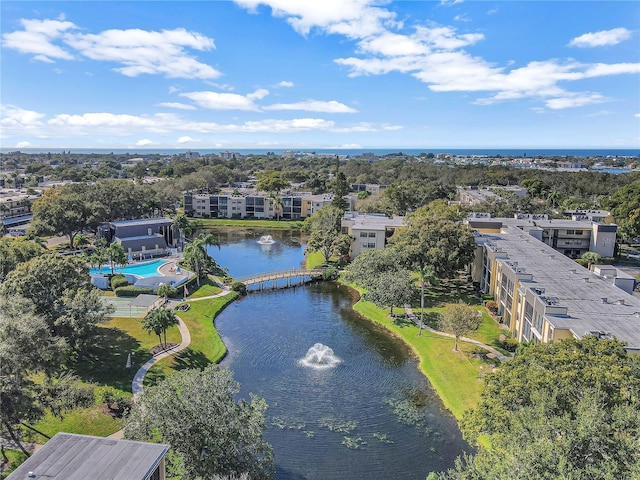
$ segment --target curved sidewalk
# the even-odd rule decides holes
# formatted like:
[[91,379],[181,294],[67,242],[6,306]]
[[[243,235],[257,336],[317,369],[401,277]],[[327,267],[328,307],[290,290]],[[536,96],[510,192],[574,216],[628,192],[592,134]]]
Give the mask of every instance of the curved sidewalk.
[[[465,337],[460,337],[459,340],[481,347],[494,355],[501,361],[510,360],[512,357],[503,354],[494,348],[476,340]],[[436,330],[426,325],[422,321],[422,329],[445,337],[455,338],[455,335],[448,333]],[[416,325],[420,326],[420,321],[414,313],[411,307],[405,304],[405,311],[407,315]]]

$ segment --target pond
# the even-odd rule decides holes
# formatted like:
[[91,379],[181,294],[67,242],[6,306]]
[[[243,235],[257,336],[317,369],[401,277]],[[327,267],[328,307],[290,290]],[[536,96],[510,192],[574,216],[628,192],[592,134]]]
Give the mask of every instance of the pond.
[[[333,283],[324,282],[306,286],[251,294],[229,305],[215,321],[229,351],[222,365],[231,369],[242,386],[242,394],[254,393],[266,399],[268,405],[266,438],[273,445],[277,479],[424,479],[430,471],[440,471],[453,466],[455,457],[470,449],[462,439],[454,418],[445,411],[439,399],[417,367],[417,361],[403,342],[389,336],[387,331],[359,316],[351,307],[358,297],[352,289]],[[248,236],[226,243],[212,252],[217,261],[236,275],[300,266],[303,259],[304,242],[270,232],[276,242],[269,251],[254,245],[266,233],[252,232]]]

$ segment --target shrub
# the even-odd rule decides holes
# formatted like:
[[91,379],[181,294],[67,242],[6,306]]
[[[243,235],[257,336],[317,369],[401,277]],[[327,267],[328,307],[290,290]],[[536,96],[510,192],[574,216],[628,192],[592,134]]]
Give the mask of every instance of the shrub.
[[518,340],[514,338],[506,338],[502,344],[503,348],[509,352],[515,352],[519,344]]
[[241,295],[246,295],[247,293],[247,288],[245,284],[241,282],[235,280],[232,284],[232,290],[239,293]]
[[338,270],[334,267],[329,267],[324,271],[323,275],[323,279],[326,280],[333,280],[337,278],[339,274]]
[[117,288],[129,285],[129,283],[124,275],[120,274],[116,274],[118,275],[114,275],[111,279],[111,287],[114,292]]
[[154,292],[153,288],[147,287],[138,287],[131,285],[126,286],[118,287],[115,291],[116,296],[121,297],[131,297],[136,296],[142,294],[153,294]]
[[495,301],[491,300],[490,300],[485,303],[485,307],[494,315],[497,314],[498,310],[498,305]]

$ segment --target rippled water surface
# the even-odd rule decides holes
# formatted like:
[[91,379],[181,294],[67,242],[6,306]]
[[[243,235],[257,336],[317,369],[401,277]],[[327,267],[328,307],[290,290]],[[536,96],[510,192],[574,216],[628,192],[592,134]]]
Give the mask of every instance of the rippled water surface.
[[[424,479],[430,471],[439,471],[453,466],[454,458],[469,448],[462,439],[454,419],[443,410],[441,403],[417,368],[416,361],[404,344],[353,311],[354,291],[333,283],[320,283],[292,289],[254,293],[228,306],[215,321],[230,352],[222,364],[232,369],[235,378],[241,383],[243,396],[252,392],[265,398],[269,405],[267,438],[274,447],[277,479]],[[340,361],[330,368],[316,368],[301,362],[317,342],[329,347]],[[228,263],[219,262],[234,272],[233,257],[226,249],[237,249],[243,268],[247,268],[246,249],[257,255],[253,243],[241,249],[237,243],[222,246],[220,252]],[[293,245],[288,247],[299,252],[294,261],[299,263],[302,259],[301,247]],[[249,264],[264,266],[262,259]]]

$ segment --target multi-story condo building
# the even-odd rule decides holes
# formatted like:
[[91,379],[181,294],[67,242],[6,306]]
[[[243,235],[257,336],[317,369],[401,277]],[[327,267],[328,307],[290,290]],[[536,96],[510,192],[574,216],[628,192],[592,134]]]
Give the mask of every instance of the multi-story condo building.
[[627,349],[640,352],[640,299],[629,293],[629,276],[622,274],[612,267],[596,267],[591,272],[515,225],[503,225],[497,232],[483,233],[476,231],[477,254],[472,269],[472,277],[482,291],[493,295],[498,305],[498,312],[507,327],[519,341],[549,342],[571,337],[579,339],[588,334],[593,334],[602,337],[614,337],[627,343]]
[[[331,205],[333,198],[333,194],[327,194],[313,195],[309,193],[291,193],[278,196],[280,201],[268,195],[259,193],[232,193],[207,194],[209,193],[196,194],[188,193],[184,195],[184,210],[187,215],[199,218],[259,218],[268,219],[279,218],[293,220],[307,218],[325,206]],[[345,197],[349,207],[353,207],[355,199],[350,197]]]
[[471,213],[465,222],[472,228],[484,231],[498,231],[504,226],[514,226],[527,232],[534,237],[550,246],[559,252],[571,258],[579,258],[584,252],[592,251],[604,257],[613,257],[617,230],[616,224],[603,224],[585,220],[555,219],[549,219],[547,215],[537,214],[518,214],[511,218],[492,218],[489,214],[479,213]]
[[381,250],[385,248],[388,238],[394,233],[397,228],[404,226],[404,217],[398,216],[391,218],[381,214],[365,214],[354,212],[346,212],[341,221],[341,227],[342,233],[350,235],[354,238],[351,245],[351,257],[353,258],[363,251],[372,249]]
[[1,225],[0,234],[9,233],[13,234],[19,231],[22,233],[25,227],[30,221],[32,217],[31,212],[31,205],[36,199],[40,198],[41,194],[27,194],[24,190],[8,189],[0,189],[0,227]]

